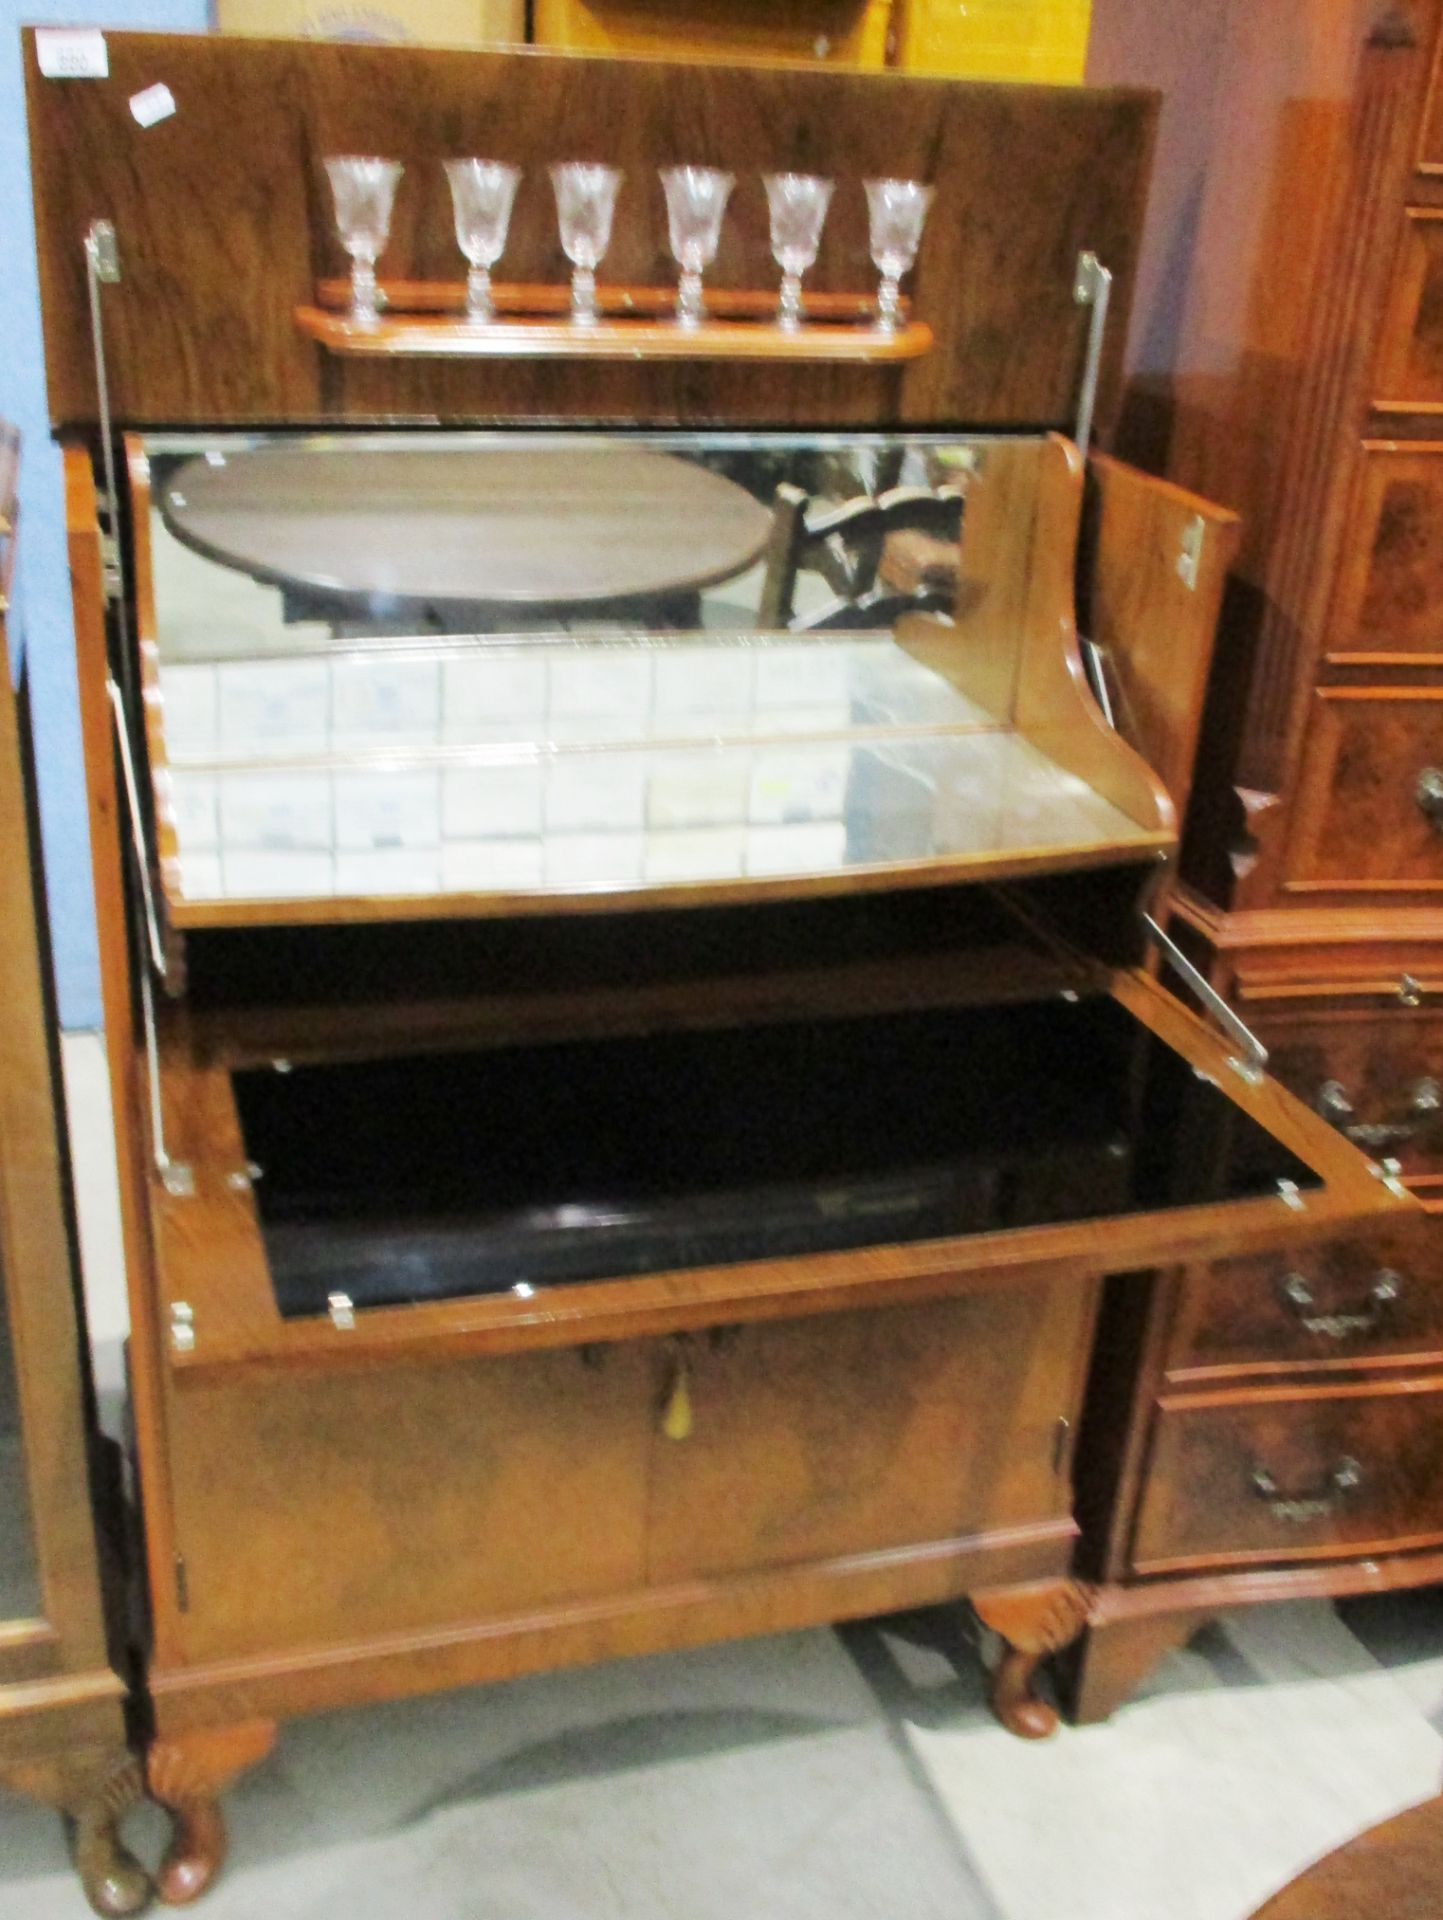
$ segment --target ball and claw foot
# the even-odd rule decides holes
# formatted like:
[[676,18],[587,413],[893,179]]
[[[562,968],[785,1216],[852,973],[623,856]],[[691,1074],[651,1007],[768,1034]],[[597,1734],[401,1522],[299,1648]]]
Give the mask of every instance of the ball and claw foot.
[[122,1749],[82,1750],[48,1760],[16,1764],[0,1770],[0,1780],[16,1791],[60,1812],[66,1822],[74,1864],[90,1907],[105,1920],[140,1913],[149,1905],[153,1891],[150,1876],[125,1846],[118,1832],[122,1818],[144,1795],[144,1775],[140,1761]]
[[973,1596],[972,1606],[983,1623],[999,1635],[1005,1645],[992,1677],[989,1704],[1001,1724],[1020,1738],[1035,1740],[1050,1737],[1060,1724],[1056,1708],[1035,1691],[1038,1674],[1044,1660],[1072,1641],[1086,1624],[1089,1595],[1077,1582],[1061,1581],[1011,1589],[999,1589]]

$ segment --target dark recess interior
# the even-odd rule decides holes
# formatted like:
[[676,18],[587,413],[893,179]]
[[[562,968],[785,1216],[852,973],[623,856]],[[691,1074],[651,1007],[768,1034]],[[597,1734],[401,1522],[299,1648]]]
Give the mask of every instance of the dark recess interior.
[[325,1312],[329,1293],[345,1291],[359,1308],[560,1284],[1126,1213],[1268,1192],[1282,1178],[1316,1186],[1311,1172],[1109,998],[1096,997],[602,1040],[238,1072],[234,1081],[248,1155],[264,1169],[256,1191],[278,1304],[287,1317]]

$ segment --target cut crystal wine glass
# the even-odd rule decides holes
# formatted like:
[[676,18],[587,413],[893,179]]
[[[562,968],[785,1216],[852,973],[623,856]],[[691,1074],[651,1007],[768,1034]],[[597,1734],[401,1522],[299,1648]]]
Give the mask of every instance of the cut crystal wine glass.
[[701,276],[716,256],[725,209],[735,176],[722,170],[693,166],[664,167],[660,174],[666,199],[671,249],[681,270],[676,318],[682,326],[698,327],[704,316]]
[[490,271],[504,251],[515,194],[521,176],[518,168],[501,162],[472,158],[446,160],[445,166],[451,190],[458,246],[468,261],[466,319],[477,323],[494,319],[495,309],[490,286]]
[[882,179],[866,181],[872,258],[882,277],[878,298],[878,328],[889,333],[897,329],[900,309],[900,278],[914,263],[934,190],[929,186],[913,180]]
[[395,188],[403,172],[402,163],[372,156],[336,156],[324,160],[332,188],[338,236],[352,261],[350,318],[353,324],[372,327],[378,322],[380,301],[374,266],[388,239]]
[[556,198],[561,244],[573,268],[571,316],[574,322],[589,324],[597,320],[595,271],[607,251],[617,195],[624,175],[617,169],[596,163],[570,162],[553,165],[550,171]]
[[830,180],[802,174],[786,173],[765,176],[764,182],[768,199],[773,255],[783,271],[777,324],[790,331],[801,325],[801,276],[815,261],[834,184]]

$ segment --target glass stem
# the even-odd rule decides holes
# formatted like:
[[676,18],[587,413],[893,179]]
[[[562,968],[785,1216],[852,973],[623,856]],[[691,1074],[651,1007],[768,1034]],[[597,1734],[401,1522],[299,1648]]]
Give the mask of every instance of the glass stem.
[[351,277],[351,320],[355,325],[374,326],[379,318],[379,292],[374,263],[358,259],[353,261]]
[[682,270],[679,282],[677,317],[681,324],[689,326],[699,326],[704,318],[704,307],[702,291],[702,275],[699,270]]
[[489,321],[496,316],[491,293],[490,274],[488,266],[472,264],[469,269],[467,279],[466,317],[473,322]]
[[900,275],[884,274],[881,281],[878,297],[878,328],[891,333],[896,330],[900,320]]
[[585,324],[594,323],[598,317],[595,274],[593,269],[578,267],[573,272],[571,311],[573,321]]
[[801,276],[796,272],[785,271],[782,279],[778,315],[778,326],[789,331],[800,327],[802,319]]

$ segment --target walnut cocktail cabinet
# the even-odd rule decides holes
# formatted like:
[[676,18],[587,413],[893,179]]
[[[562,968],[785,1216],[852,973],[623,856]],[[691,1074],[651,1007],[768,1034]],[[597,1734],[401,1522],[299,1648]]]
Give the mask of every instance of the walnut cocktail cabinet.
[[[1152,323],[1127,390],[1121,439],[1133,456],[1239,510],[1244,534],[1226,601],[1183,857],[1175,932],[1270,1051],[1270,1071],[1367,1154],[1396,1162],[1405,1183],[1435,1214],[1443,1197],[1443,741],[1440,737],[1443,500],[1438,363],[1443,112],[1437,0],[1374,0],[1281,12],[1215,0],[1173,17],[1131,0],[1097,0],[1092,61],[1097,76],[1162,84],[1171,94],[1140,286]],[[1104,1314],[1105,1345],[1141,1357],[1135,1402],[1123,1407],[1116,1365],[1099,1374],[1088,1430],[1099,1438],[1086,1570],[1100,1583],[1079,1667],[1081,1711],[1105,1713],[1159,1653],[1226,1605],[1299,1593],[1343,1593],[1443,1579],[1443,1495],[1432,1469],[1443,1238],[1437,1221],[1406,1233],[1351,1237],[1307,1260],[1183,1267],[1121,1289]],[[1265,1476],[1245,1513],[1206,1512],[1205,1491],[1244,1460]]]
[[141,1792],[141,1767],[127,1746],[121,1597],[118,1591],[120,1497],[116,1465],[96,1426],[80,1310],[43,915],[31,855],[35,832],[23,704],[12,688],[5,614],[15,557],[17,437],[0,424],[0,659],[8,664],[0,685],[0,1106],[0,1784],[57,1808],[72,1822],[76,1862],[93,1908],[108,1915],[137,1912],[149,1898],[149,1880],[117,1840],[117,1820]]
[[[1155,103],[1137,92],[1006,90],[881,76],[109,35],[106,81],[28,81],[51,400],[65,452],[76,629],[133,1315],[137,1446],[153,1606],[151,1787],[178,1815],[162,1896],[193,1897],[220,1861],[219,1791],[293,1713],[967,1596],[1005,1641],[993,1701],[1020,1733],[1051,1729],[1035,1670],[1079,1626],[1073,1460],[1104,1277],[1274,1255],[1413,1212],[1397,1184],[1259,1070],[1251,1037],[1195,1019],[1148,972],[1149,913],[1173,858],[1233,518],[1073,444],[1117,392],[1106,292],[1126,312]],[[525,168],[496,320],[463,323],[440,159],[480,147]],[[570,326],[540,169],[583,148],[628,169],[598,322]],[[340,150],[404,161],[375,327],[346,317],[321,159]],[[700,325],[675,326],[653,169],[673,158],[715,161],[740,176]],[[805,163],[840,182],[800,328],[778,328],[759,171]],[[874,324],[861,175],[925,175],[937,200],[897,331]],[[142,128],[126,103],[163,82],[177,112]]]

